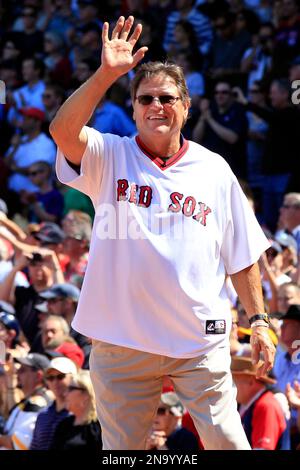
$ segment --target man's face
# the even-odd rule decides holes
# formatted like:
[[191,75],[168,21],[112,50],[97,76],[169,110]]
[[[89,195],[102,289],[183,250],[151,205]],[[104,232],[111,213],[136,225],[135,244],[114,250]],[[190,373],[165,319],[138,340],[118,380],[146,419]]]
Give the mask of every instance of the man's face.
[[27,391],[28,388],[31,388],[36,384],[37,380],[37,370],[34,368],[27,365],[22,364],[18,370],[17,369],[18,385],[22,390]]
[[287,348],[292,350],[291,352],[296,351],[296,348],[293,350],[292,346],[293,346],[294,341],[298,340],[299,342],[300,338],[300,322],[296,320],[288,319],[284,320],[281,326],[281,341]]
[[281,286],[279,289],[277,300],[278,300],[278,308],[279,312],[284,313],[286,313],[291,304],[299,304],[300,302],[300,296],[297,292],[296,288],[293,286]]
[[33,61],[29,59],[30,60],[24,60],[22,64],[22,72],[23,78],[25,82],[28,82],[35,79],[37,75],[37,72],[34,67],[34,63]]
[[177,99],[173,104],[161,104],[158,99],[153,100],[150,104],[140,104],[137,98],[133,103],[133,116],[140,135],[143,141],[143,136],[149,139],[153,139],[166,136],[170,137],[179,135],[182,127],[187,117],[188,113],[189,103],[184,103],[180,97],[179,91],[173,79],[163,74],[159,74],[149,79],[143,79],[138,88],[136,93],[136,97],[140,97],[143,95],[149,95],[154,97],[158,97],[164,95],[168,95]]
[[292,230],[298,225],[300,224],[300,205],[298,202],[291,198],[287,197],[285,197],[282,205],[280,209],[280,220],[283,225],[283,227],[287,229]]
[[178,418],[173,415],[170,410],[165,404],[161,403],[158,408],[152,427],[153,431],[163,431],[168,435],[175,429],[178,421]]
[[232,101],[232,95],[230,86],[226,83],[221,83],[217,84],[214,92],[215,100],[217,104],[220,108],[226,107],[230,105]]
[[54,342],[63,342],[65,335],[65,334],[58,321],[52,320],[47,320],[43,323],[42,328],[42,335],[41,333],[42,339],[42,343],[44,347],[45,348],[49,347],[50,344]]
[[63,314],[65,310],[66,299],[65,298],[55,297],[57,298],[49,299],[47,303],[48,308],[48,312],[53,315],[63,315]]
[[70,386],[72,379],[72,374],[64,374],[60,372],[55,369],[51,369],[47,371],[45,376],[47,385],[56,398],[65,399],[67,395],[68,391],[68,387]]

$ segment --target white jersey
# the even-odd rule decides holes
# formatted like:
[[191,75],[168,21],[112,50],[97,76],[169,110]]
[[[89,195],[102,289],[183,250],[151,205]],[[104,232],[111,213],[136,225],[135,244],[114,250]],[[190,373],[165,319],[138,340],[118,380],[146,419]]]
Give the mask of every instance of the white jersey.
[[216,344],[227,345],[231,323],[231,316],[225,288],[225,272],[235,273],[254,263],[269,245],[234,175],[224,159],[199,145],[185,140],[178,153],[169,159],[166,165],[146,149],[138,138],[130,138],[100,133],[87,127],[88,143],[82,159],[80,176],[71,168],[59,149],[57,159],[57,174],[60,181],[90,196],[96,211],[91,242],[89,259],[77,311],[72,324],[73,328],[86,336],[117,345],[176,358],[190,358],[210,350]]

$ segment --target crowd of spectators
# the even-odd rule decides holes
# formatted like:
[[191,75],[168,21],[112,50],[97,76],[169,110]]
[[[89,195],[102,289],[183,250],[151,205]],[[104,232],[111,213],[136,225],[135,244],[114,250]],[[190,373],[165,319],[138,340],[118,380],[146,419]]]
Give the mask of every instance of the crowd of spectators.
[[[2,0],[0,7],[0,82],[6,98],[0,105],[0,337],[7,349],[0,370],[0,448],[21,450],[86,449],[93,451],[101,448],[101,430],[96,418],[95,403],[88,367],[91,340],[74,331],[71,326],[88,260],[91,231],[95,210],[88,197],[59,183],[54,174],[56,147],[49,133],[49,124],[64,100],[93,74],[99,65],[101,46],[101,30],[104,20],[113,25],[119,16],[132,14],[144,27],[139,43],[150,48],[143,60],[171,60],[183,67],[191,99],[190,115],[183,129],[184,136],[223,156],[237,176],[271,244],[260,260],[260,264],[266,307],[271,317],[270,335],[277,349],[273,376],[257,381],[249,357],[251,353],[249,323],[229,278],[227,282],[228,297],[233,316],[231,335],[232,371],[237,387],[241,417],[252,447],[269,450],[295,448],[300,445],[300,369],[298,349],[300,342],[300,163],[298,152],[298,134],[300,127],[300,100],[295,85],[300,84],[300,0],[97,0],[95,0]],[[147,449],[168,449],[182,451],[202,449],[201,439],[175,393],[167,377],[160,404],[146,444]],[[129,87],[134,71],[116,81],[96,109],[88,124],[99,131],[124,136],[135,136],[136,129],[131,113]]]

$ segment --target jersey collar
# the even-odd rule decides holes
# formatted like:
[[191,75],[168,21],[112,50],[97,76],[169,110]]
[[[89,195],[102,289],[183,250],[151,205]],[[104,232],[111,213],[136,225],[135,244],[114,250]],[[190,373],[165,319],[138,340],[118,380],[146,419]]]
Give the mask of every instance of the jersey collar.
[[179,161],[188,150],[188,142],[181,134],[180,139],[180,143],[181,145],[179,150],[166,161],[162,159],[162,158],[155,154],[147,147],[145,145],[140,138],[139,134],[135,138],[137,144],[141,151],[155,163],[160,169],[164,170],[170,167]]

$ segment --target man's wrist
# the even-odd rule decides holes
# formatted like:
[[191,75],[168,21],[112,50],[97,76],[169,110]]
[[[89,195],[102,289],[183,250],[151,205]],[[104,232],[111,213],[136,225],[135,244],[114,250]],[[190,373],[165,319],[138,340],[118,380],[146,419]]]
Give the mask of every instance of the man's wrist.
[[249,322],[251,327],[256,325],[259,326],[269,326],[269,318],[267,313],[260,313],[258,314],[252,315],[252,316],[248,318]]
[[256,321],[251,324],[251,329],[259,327],[268,328],[269,328],[269,324],[263,321]]

